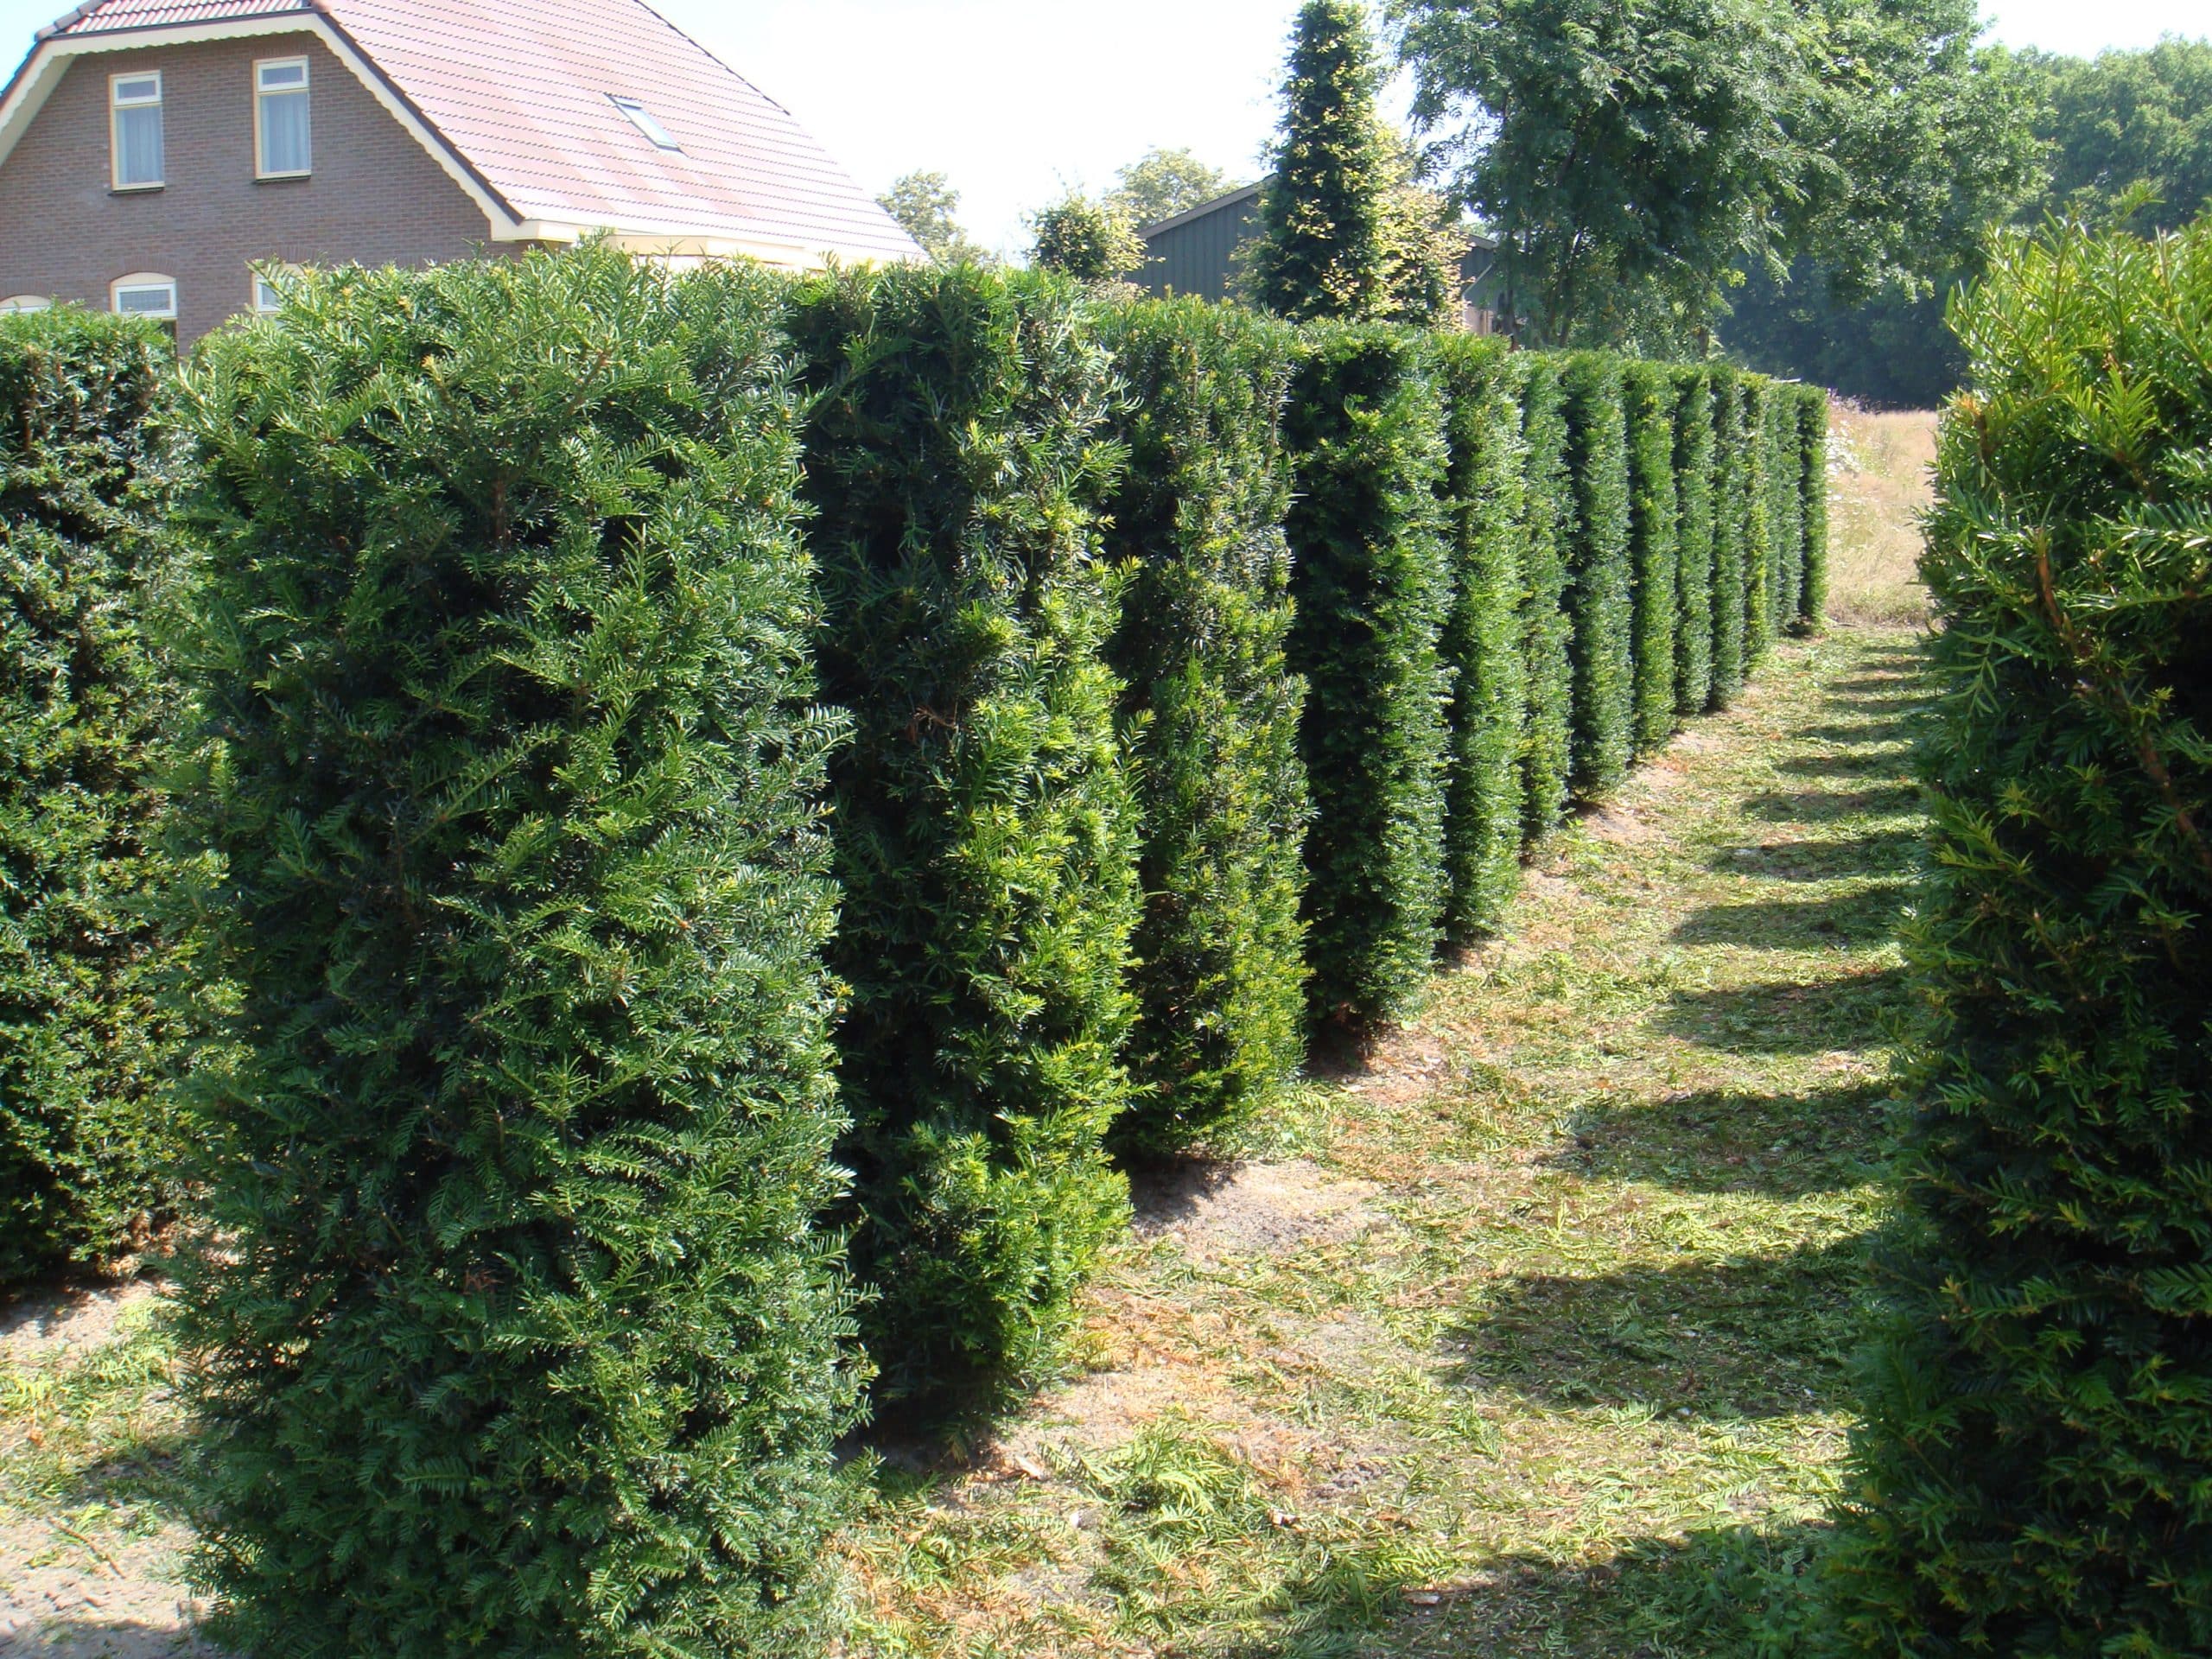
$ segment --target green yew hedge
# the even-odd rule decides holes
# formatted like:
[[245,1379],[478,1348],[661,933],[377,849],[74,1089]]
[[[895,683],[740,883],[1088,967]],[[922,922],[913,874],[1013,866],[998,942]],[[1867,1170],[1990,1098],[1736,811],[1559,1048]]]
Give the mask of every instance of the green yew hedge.
[[1749,609],[1745,596],[1753,577],[1748,446],[1746,442],[1746,376],[1730,366],[1718,364],[1710,369],[1714,432],[1713,471],[1713,530],[1710,710],[1721,711],[1731,706],[1747,682],[1750,666],[1746,625]]
[[186,1034],[163,991],[179,950],[156,913],[181,873],[162,843],[173,683],[148,636],[152,614],[176,579],[175,554],[156,524],[169,470],[155,416],[169,347],[149,325],[62,309],[0,318],[0,1286],[68,1263],[93,1263],[140,1243],[175,1207],[179,1140],[161,1086]]
[[849,712],[855,735],[833,762],[837,867],[845,901],[832,961],[851,993],[838,1033],[840,1080],[855,1126],[844,1151],[856,1178],[853,1263],[874,1292],[864,1327],[888,1398],[931,1412],[968,1389],[1028,1375],[1052,1353],[1083,1276],[1127,1213],[1126,1183],[1106,1160],[1105,1135],[1129,1097],[1122,1058],[1133,1010],[1124,976],[1138,912],[1136,804],[1116,736],[1121,684],[1103,660],[1116,619],[1096,520],[1114,474],[1113,378],[1079,289],[1058,278],[963,267],[860,270],[806,282],[794,294],[794,336],[808,362],[807,490],[826,606],[818,652],[823,695]]
[[1712,371],[1700,365],[1675,369],[1674,474],[1677,495],[1675,666],[1676,715],[1683,720],[1704,713],[1712,701],[1714,676],[1714,594],[1716,588],[1715,441],[1714,383]]
[[[1378,325],[1290,327],[1232,308],[1125,302],[1034,274],[901,268],[779,281],[729,270],[674,278],[590,251],[411,274],[309,276],[285,315],[211,337],[184,377],[180,534],[143,533],[162,490],[156,338],[121,323],[56,316],[0,322],[0,541],[16,589],[0,834],[40,880],[11,887],[0,979],[16,1040],[5,1058],[6,1270],[105,1249],[192,1191],[180,1317],[200,1435],[199,1569],[239,1645],[300,1652],[682,1654],[818,1650],[830,1622],[821,1548],[846,1490],[830,1456],[873,1371],[878,1406],[941,1415],[1046,1370],[1128,1197],[1112,1159],[1216,1146],[1280,1096],[1313,1038],[1367,1037],[1415,1005],[1440,946],[1503,929],[1523,852],[1694,713],[1726,704],[1775,630],[1817,621],[1824,551],[1825,401],[1717,365],[1675,369]],[[156,988],[175,979],[213,1030],[190,1043]]]
[[1296,495],[1288,515],[1296,617],[1291,634],[1291,664],[1309,686],[1300,741],[1315,813],[1306,837],[1309,1004],[1315,1027],[1359,1033],[1408,1013],[1428,980],[1440,937],[1445,899],[1444,845],[1451,673],[1439,649],[1452,595],[1441,488],[1447,467],[1443,404],[1430,341],[1417,332],[1382,325],[1310,327],[1286,416],[1286,434],[1297,460]]
[[1251,311],[1185,301],[1132,304],[1107,312],[1103,325],[1123,388],[1116,418],[1128,461],[1107,505],[1106,552],[1124,574],[1119,624],[1107,654],[1122,681],[1141,825],[1138,871],[1144,906],[1135,935],[1131,987],[1137,1007],[1126,1051],[1132,1096],[1111,1136],[1126,1151],[1160,1155],[1225,1134],[1277,1101],[1304,1056],[1303,834],[1308,804],[1297,740],[1304,685],[1286,666],[1291,561],[1284,529],[1291,480],[1281,427],[1297,343],[1294,330]]
[[1522,750],[1524,843],[1532,843],[1554,830],[1563,819],[1569,799],[1569,768],[1573,729],[1572,626],[1567,609],[1567,542],[1575,514],[1560,358],[1533,354],[1520,359],[1526,527],[1522,546],[1522,636],[1526,713]]
[[1829,399],[1826,390],[1816,386],[1797,387],[1799,423],[1796,448],[1801,496],[1798,521],[1801,531],[1798,592],[1795,623],[1802,630],[1816,631],[1824,626],[1828,581],[1828,458]]
[[186,1395],[198,1417],[195,1575],[216,1596],[226,1645],[296,1655],[695,1655],[820,1651],[824,1535],[842,1506],[832,1445],[855,1416],[849,1290],[819,1217],[837,1194],[824,945],[836,923],[822,797],[837,721],[818,708],[810,649],[818,606],[800,537],[794,410],[772,287],[741,272],[678,284],[608,250],[575,256],[302,276],[281,319],[216,335],[198,346],[183,412],[202,460],[186,521],[202,568],[183,658],[205,720],[188,819],[224,867],[200,897],[230,1022],[197,1064],[189,1098],[208,1199],[180,1292]]
[[1447,406],[1448,469],[1444,481],[1452,600],[1440,647],[1452,682],[1446,811],[1444,925],[1448,938],[1464,944],[1494,933],[1517,886],[1523,829],[1522,748],[1528,708],[1522,602],[1527,529],[1525,460],[1522,440],[1520,361],[1497,340],[1460,335],[1439,342],[1439,371]]
[[2205,1169],[2212,1101],[2212,223],[2157,242],[2068,228],[1999,251],[1989,281],[1954,308],[1970,385],[1945,413],[1924,569],[1942,620],[1931,640],[1942,696],[1922,760],[1936,830],[1909,951],[1933,1011],[1919,1065],[1919,1114],[1904,1147],[1893,1317],[1869,1366],[1833,1587],[1854,1652],[2181,1657],[2212,1651],[2212,1218]]
[[1680,506],[1675,467],[1677,393],[1673,376],[1659,364],[1630,363],[1623,372],[1623,394],[1627,418],[1630,478],[1634,748],[1641,755],[1662,747],[1676,727],[1677,634],[1681,608],[1678,542]]
[[1627,774],[1635,750],[1634,575],[1631,548],[1630,485],[1624,365],[1618,358],[1589,352],[1569,356],[1561,372],[1572,501],[1564,541],[1572,685],[1569,783],[1574,799],[1593,801],[1612,791]]

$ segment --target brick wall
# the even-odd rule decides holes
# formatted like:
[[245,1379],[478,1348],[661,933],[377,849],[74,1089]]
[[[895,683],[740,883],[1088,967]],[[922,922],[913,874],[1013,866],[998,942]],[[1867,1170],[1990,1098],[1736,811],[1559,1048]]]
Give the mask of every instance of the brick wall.
[[[0,169],[0,298],[28,293],[107,309],[110,283],[130,272],[160,272],[178,281],[180,340],[188,342],[251,304],[250,267],[256,261],[423,264],[480,251],[490,234],[483,211],[314,35],[282,35],[78,55]],[[305,55],[310,60],[313,176],[259,182],[255,179],[253,60]],[[111,192],[108,89],[110,74],[152,67],[163,73],[166,184],[158,192]]]

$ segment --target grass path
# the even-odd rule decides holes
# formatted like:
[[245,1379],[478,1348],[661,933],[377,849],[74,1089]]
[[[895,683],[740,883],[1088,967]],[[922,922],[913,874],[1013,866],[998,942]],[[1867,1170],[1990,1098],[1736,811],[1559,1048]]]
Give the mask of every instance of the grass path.
[[[1141,1179],[1138,1229],[1096,1287],[1078,1374],[978,1445],[890,1457],[875,1503],[842,1542],[860,1618],[852,1656],[1635,1656],[1641,1659],[1790,1653],[1791,1577],[1809,1548],[1850,1415],[1846,1358],[1856,1338],[1904,994],[1892,934],[1919,851],[1906,748],[1917,659],[1904,633],[1847,631],[1783,649],[1736,712],[1700,724],[1538,861],[1502,944],[1440,978],[1429,1014],[1361,1075],[1313,1085],[1231,1165]],[[185,1654],[174,1589],[173,1422],[142,1306],[92,1342],[0,1350],[0,1653]]]
[[1783,649],[1736,712],[1699,726],[1538,861],[1502,944],[1440,980],[1429,1014],[1362,1076],[1318,1086],[1246,1149],[1257,1165],[1140,1185],[1140,1230],[1096,1292],[1085,1377],[1043,1396],[997,1440],[899,1471],[849,1547],[868,1611],[855,1651],[880,1655],[1634,1655],[1644,1659],[1791,1652],[1792,1576],[1807,1553],[1849,1421],[1847,1357],[1857,1338],[1904,992],[1893,934],[1919,850],[1907,743],[1918,660],[1907,634],[1848,632]]

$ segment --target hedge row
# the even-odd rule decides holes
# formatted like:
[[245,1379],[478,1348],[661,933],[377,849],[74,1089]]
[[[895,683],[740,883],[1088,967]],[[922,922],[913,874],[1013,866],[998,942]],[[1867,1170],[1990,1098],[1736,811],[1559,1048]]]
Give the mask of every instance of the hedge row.
[[2199,1656],[2212,1649],[2212,1218],[2205,1165],[2212,1105],[2212,221],[2157,243],[2068,228],[2007,251],[1953,317],[1971,362],[1967,391],[1946,411],[1925,573],[1942,620],[1931,639],[1942,696],[1923,763],[1936,819],[1936,847],[1909,949],[1935,1013],[1920,1063],[1920,1110],[1902,1162],[1910,1223],[1897,1245],[1894,1319],[1872,1365],[1834,1585],[1853,1650],[1865,1653]]
[[168,349],[153,328],[119,319],[57,312],[0,317],[0,1285],[72,1262],[93,1262],[143,1242],[174,1206],[178,1139],[158,1090],[185,1035],[162,991],[177,961],[149,913],[181,874],[159,842],[165,809],[158,789],[175,705],[170,679],[146,634],[152,607],[175,577],[168,544],[150,532],[167,483],[159,436],[149,419]]
[[1108,303],[1043,276],[898,268],[779,283],[733,270],[674,277],[590,250],[506,264],[306,277],[287,313],[208,341],[185,380],[197,476],[182,522],[199,564],[181,644],[199,715],[187,818],[207,870],[188,905],[223,1038],[200,1047],[186,1096],[207,1196],[182,1297],[203,1444],[200,1569],[242,1642],[306,1652],[772,1652],[805,1645],[819,1616],[821,1540],[841,1500],[830,1447],[856,1416],[863,1332],[881,1405],[938,1414],[1039,1370],[1128,1200],[1109,1153],[1181,1152],[1275,1102],[1313,1034],[1371,1033],[1419,995],[1440,942],[1497,928],[1525,846],[1740,678],[1750,640],[1785,626],[1769,528],[1815,474],[1799,394],[1745,378],[1376,327],[1289,328],[1219,307]]

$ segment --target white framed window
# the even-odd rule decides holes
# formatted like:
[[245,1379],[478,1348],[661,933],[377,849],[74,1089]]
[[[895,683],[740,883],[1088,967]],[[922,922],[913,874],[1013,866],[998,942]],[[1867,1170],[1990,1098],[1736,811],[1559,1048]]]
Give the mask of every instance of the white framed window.
[[611,102],[658,149],[664,151],[681,153],[681,145],[652,113],[637,100],[610,94]]
[[119,315],[174,321],[177,315],[177,284],[173,277],[158,273],[137,272],[118,278],[111,286],[111,310]]
[[312,163],[308,60],[300,57],[257,60],[254,65],[257,177],[264,179],[299,177],[310,174]]
[[16,295],[0,300],[0,315],[11,315],[41,311],[49,308],[51,302],[45,296],[32,295]]
[[253,266],[251,272],[251,308],[256,314],[266,315],[281,312],[286,306],[284,289],[287,278],[297,273],[297,266],[270,261],[263,261]]
[[111,186],[118,191],[160,188],[164,181],[162,82],[159,70],[115,74],[110,77],[111,106]]

